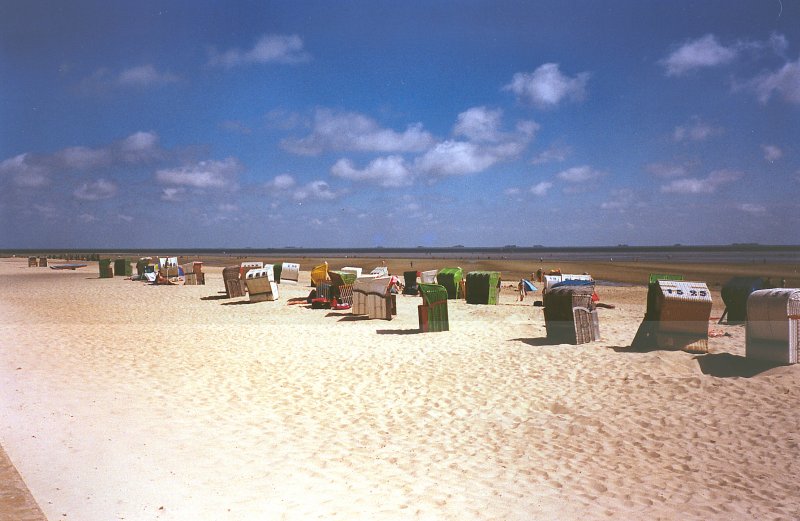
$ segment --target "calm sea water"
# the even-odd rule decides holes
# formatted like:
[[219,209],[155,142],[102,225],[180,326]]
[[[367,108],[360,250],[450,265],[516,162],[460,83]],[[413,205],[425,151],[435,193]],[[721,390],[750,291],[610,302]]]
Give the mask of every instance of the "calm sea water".
[[705,263],[790,264],[800,265],[800,246],[787,246],[733,245],[701,247],[689,246],[655,247],[554,248],[524,248],[520,247],[488,248],[364,248],[342,249],[316,248],[178,249],[171,250],[159,249],[139,250],[104,249],[96,250],[36,250],[0,251],[0,255],[12,255],[63,253],[110,253],[134,256],[157,255],[256,257],[260,256],[293,258],[304,257],[344,258],[354,257],[476,259],[542,260],[547,261],[605,261],[628,262],[633,261]]

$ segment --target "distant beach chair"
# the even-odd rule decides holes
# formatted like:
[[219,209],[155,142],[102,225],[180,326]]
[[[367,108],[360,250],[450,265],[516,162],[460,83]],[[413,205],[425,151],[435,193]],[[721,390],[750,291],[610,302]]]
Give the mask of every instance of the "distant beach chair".
[[113,268],[111,263],[111,259],[101,259],[98,261],[99,269],[99,274],[100,278],[113,278],[114,274]]
[[36,257],[28,257],[28,267],[38,267],[38,258]]
[[356,278],[361,277],[362,275],[362,268],[358,267],[351,267],[347,266],[340,269],[339,271],[345,272],[349,272],[354,274]]
[[132,267],[131,262],[127,259],[114,259],[114,267],[113,271],[115,276],[124,276],[128,277],[132,276]]
[[318,283],[324,281],[329,280],[328,271],[328,265],[327,261],[313,268],[310,275],[311,277],[311,286],[317,287]]
[[332,287],[330,299],[332,303],[335,298],[338,305],[337,307],[344,308],[348,306],[352,307],[353,301],[353,285],[356,279],[355,274],[351,272],[342,270],[329,270],[330,283]]
[[182,266],[185,278],[184,283],[186,285],[205,285],[204,274],[202,271],[202,262],[195,261],[193,262],[187,263]]
[[440,332],[449,330],[448,303],[448,296],[447,289],[442,285],[421,283],[419,286],[419,293],[423,299],[423,304],[418,306],[418,312],[419,328],[421,332]]
[[416,295],[419,293],[418,278],[420,276],[420,272],[411,270],[404,272],[404,286],[402,294],[407,295]]
[[370,274],[371,275],[378,277],[384,277],[389,276],[389,274],[388,267],[384,266],[378,266],[371,271]]
[[420,282],[427,284],[436,284],[436,277],[439,270],[429,270],[420,272]]
[[567,285],[551,287],[543,296],[544,314],[547,339],[551,341],[578,345],[595,341],[600,339],[599,324],[599,317],[592,298],[594,287],[591,283],[580,285]]
[[746,357],[776,362],[784,364],[796,364],[800,359],[800,289],[793,288],[760,289],[751,293],[747,300],[746,343]]
[[461,282],[463,278],[463,270],[459,267],[454,268],[444,268],[439,271],[436,278],[437,283],[447,289],[448,299],[458,299],[463,298]]
[[245,296],[245,286],[243,281],[239,277],[240,269],[239,265],[225,267],[223,270],[223,279],[226,293],[228,298],[233,298]]
[[467,273],[465,287],[466,293],[465,297],[468,304],[480,304],[497,305],[499,297],[499,291],[501,280],[501,272],[495,271],[475,271]]
[[[711,294],[705,282],[658,279],[649,284],[645,317],[631,345],[635,348],[651,348],[656,347],[702,353],[708,352],[708,330],[712,301]],[[669,276],[674,279],[681,276]]]
[[734,277],[723,286],[721,290],[721,297],[725,305],[725,309],[720,319],[720,324],[726,316],[728,324],[743,323],[747,320],[747,303],[749,295],[755,291],[765,288],[765,282],[763,278],[745,277]]
[[276,273],[276,278],[279,278],[281,284],[297,284],[299,279],[300,265],[296,263],[283,262],[281,265],[281,269],[279,273]]
[[40,256],[38,260],[38,267],[47,267],[48,265],[48,260],[46,256]]
[[371,319],[380,319],[391,320],[393,315],[396,314],[396,296],[390,292],[391,277],[380,277],[376,278],[370,277],[363,277],[355,280],[352,289],[353,294],[352,313],[355,315],[366,315]]
[[246,284],[250,302],[254,302],[273,301],[279,299],[279,293],[278,286],[274,280],[274,271],[272,265],[268,265],[262,268],[256,268],[248,270],[245,277],[245,284]]

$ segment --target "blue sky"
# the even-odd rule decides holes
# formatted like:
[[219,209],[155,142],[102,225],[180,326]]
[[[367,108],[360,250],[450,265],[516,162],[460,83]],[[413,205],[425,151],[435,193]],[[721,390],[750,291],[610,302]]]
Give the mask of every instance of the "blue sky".
[[0,7],[0,248],[166,248],[440,246],[556,245],[560,246],[760,243],[800,244],[800,0],[769,1],[337,2],[88,2],[10,1]]

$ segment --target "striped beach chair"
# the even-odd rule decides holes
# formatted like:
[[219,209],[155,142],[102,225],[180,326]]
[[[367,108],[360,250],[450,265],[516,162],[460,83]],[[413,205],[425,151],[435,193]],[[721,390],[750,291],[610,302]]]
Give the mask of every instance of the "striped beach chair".
[[419,328],[421,332],[434,332],[449,331],[448,303],[447,305],[448,295],[447,289],[443,286],[434,284],[421,283],[419,286],[419,292],[423,300],[423,304],[418,306],[418,310]]

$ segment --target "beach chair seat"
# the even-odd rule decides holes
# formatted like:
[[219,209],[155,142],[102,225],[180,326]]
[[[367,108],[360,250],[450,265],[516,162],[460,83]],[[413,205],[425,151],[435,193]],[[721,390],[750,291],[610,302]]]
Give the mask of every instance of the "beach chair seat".
[[599,339],[599,320],[592,297],[594,290],[593,285],[566,285],[552,287],[543,295],[544,313],[547,339],[554,342],[572,344],[576,345],[591,342]]
[[273,266],[269,265],[259,269],[250,269],[246,275],[245,281],[249,295],[250,302],[274,301],[279,298],[278,286],[274,280]]
[[419,328],[421,332],[440,332],[449,330],[448,301],[447,289],[443,286],[435,284],[420,283],[419,286],[419,293],[423,300],[423,304],[418,306],[418,312]]
[[390,292],[391,277],[363,277],[356,280],[353,284],[352,290],[353,294],[352,307],[352,313],[355,315],[366,315],[371,319],[378,319],[391,320],[393,314],[396,314],[396,303],[393,303],[392,295]]
[[795,364],[800,362],[800,289],[790,288],[756,290],[750,294],[747,301],[746,342],[746,357],[786,364]]
[[223,270],[223,279],[226,293],[228,298],[233,298],[245,296],[245,283],[239,278],[240,269],[239,265],[225,267]]

